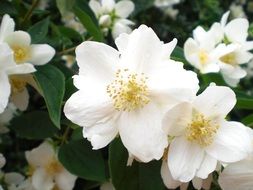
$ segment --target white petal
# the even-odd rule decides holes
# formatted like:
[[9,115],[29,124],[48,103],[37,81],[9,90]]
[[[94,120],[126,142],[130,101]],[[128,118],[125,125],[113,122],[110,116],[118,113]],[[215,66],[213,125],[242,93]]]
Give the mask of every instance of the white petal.
[[100,122],[106,121],[111,118],[115,111],[113,104],[110,98],[106,93],[106,92],[95,94],[97,93],[93,93],[79,90],[79,91],[75,93],[70,97],[66,103],[64,108],[64,112],[67,118],[71,120],[73,122],[83,127],[88,127],[96,124]]
[[228,165],[223,171],[220,175],[219,180],[219,184],[223,190],[251,190],[253,186],[253,180],[252,182],[253,176],[253,164],[252,160],[244,160],[239,162]]
[[248,41],[244,43],[243,46],[246,51],[252,50],[253,48],[253,41]]
[[120,34],[115,40],[115,43],[119,51],[120,52],[121,52],[125,51],[128,45],[129,39],[129,34],[125,33]]
[[3,70],[4,72],[10,67],[12,67],[16,65],[15,61],[14,60],[13,52],[8,45],[9,44],[3,43],[1,43],[0,46],[0,69],[1,73]]
[[86,138],[91,142],[93,149],[98,149],[102,148],[106,146],[115,138],[118,133],[117,124],[117,116],[109,119],[106,121],[98,123],[93,126],[89,127],[84,127],[83,130],[83,134],[84,138]]
[[25,177],[19,173],[15,172],[8,172],[10,173],[6,173],[4,176],[4,181],[9,185],[13,184],[15,185],[19,185],[23,180],[24,182]]
[[217,160],[214,158],[206,154],[204,157],[204,159],[201,164],[201,165],[196,174],[196,176],[202,179],[206,179],[210,173],[212,173],[216,168],[217,164]]
[[33,63],[35,65],[43,65],[47,63],[52,59],[55,54],[55,49],[50,46],[46,44],[38,44],[34,45],[31,45],[30,53],[31,55],[31,59],[30,57],[29,62]]
[[211,27],[209,31],[214,40],[216,44],[220,43],[223,39],[224,38],[224,34],[223,29],[220,23],[214,23]]
[[242,124],[238,122],[229,122],[225,121],[221,123],[220,122],[220,126],[212,144],[210,146],[206,147],[206,152],[213,157],[218,160],[222,162],[234,162],[239,161],[247,157],[251,151],[252,141],[246,127]]
[[95,0],[90,0],[89,3],[89,5],[90,7],[97,17],[98,17],[101,12],[101,6],[99,2]]
[[163,129],[165,132],[167,134],[171,136],[178,136],[182,134],[187,126],[191,121],[192,117],[192,106],[190,103],[184,102],[185,103],[181,103],[172,108],[167,112],[163,118],[162,125]]
[[126,18],[133,12],[134,8],[134,3],[131,1],[126,0],[122,0],[122,1],[117,2],[115,6],[115,11],[116,15],[122,18]]
[[221,26],[224,28],[227,22],[230,12],[231,11],[226,11],[228,12],[224,13],[221,19]]
[[235,53],[236,58],[236,62],[239,64],[247,63],[253,58],[253,54],[247,51],[236,51],[236,55]]
[[0,42],[3,42],[6,36],[7,36],[13,32],[14,32],[15,23],[14,21],[9,15],[5,14],[2,19],[2,20],[0,28]]
[[194,100],[193,105],[197,110],[198,111],[206,116],[213,117],[218,117],[225,118],[225,117],[232,109],[235,105],[236,101],[236,97],[235,94],[230,88],[222,86],[210,86],[205,89],[206,90],[199,95],[198,95],[196,99]]
[[5,38],[5,42],[9,44],[12,48],[13,45],[14,47],[17,46],[29,47],[31,43],[31,39],[30,35],[26,32],[22,31],[16,31],[12,33]]
[[3,112],[5,109],[9,101],[9,97],[11,92],[11,89],[8,77],[5,73],[1,73],[0,71],[0,93],[1,91],[0,96],[0,113],[4,113]]
[[47,175],[46,171],[42,168],[37,168],[39,169],[36,169],[32,176],[32,183],[35,189],[38,190],[49,190],[53,189],[54,185],[53,178],[51,176]]
[[27,88],[26,88],[22,91],[11,95],[11,102],[21,111],[25,111],[27,109],[29,102],[29,94]]
[[115,5],[115,1],[113,0],[101,0],[102,8],[105,12],[109,12],[113,10]]
[[137,110],[130,112],[123,112],[119,118],[119,122],[118,124],[120,136],[122,141],[124,145],[128,150],[128,151],[140,160],[144,162],[148,162],[154,159],[158,160],[162,157],[164,150],[168,145],[167,139],[167,135],[162,131],[161,123],[162,119],[162,114],[159,108],[151,102],[144,107]]
[[248,34],[249,23],[247,19],[242,18],[238,18],[231,21],[226,25],[225,30],[225,34],[229,41],[231,42],[235,42],[242,43],[246,41]]
[[240,81],[240,79],[236,78],[231,78],[229,75],[222,73],[223,78],[226,83],[230,86],[235,88],[238,84]]
[[112,35],[115,40],[119,35],[124,33],[128,34],[131,33],[132,29],[127,25],[121,22],[116,22],[113,27],[112,31]]
[[24,64],[20,64],[13,67],[8,68],[7,73],[9,75],[27,74],[35,72],[36,70],[32,64],[28,63],[22,63]]
[[161,170],[161,176],[166,187],[170,189],[175,189],[181,185],[182,183],[182,182],[174,180],[172,177],[172,176],[169,170],[167,162],[163,161],[162,163]]
[[39,146],[30,151],[26,151],[25,154],[27,160],[30,165],[34,167],[41,167],[45,166],[48,162],[52,160],[53,157],[54,159],[55,153],[52,147],[48,142],[44,142]]
[[63,169],[63,171],[56,175],[55,178],[55,182],[57,186],[60,190],[72,190],[74,188],[75,182],[77,178],[77,176],[75,176],[70,173],[65,169]]
[[117,66],[119,62],[119,53],[113,48],[109,46],[102,43],[87,41],[79,45],[76,49],[76,57],[77,63],[80,69],[79,72],[80,75],[89,75],[94,77],[95,78],[100,79],[100,82],[105,84],[106,86],[110,83],[114,76],[116,72]]
[[200,190],[201,190],[203,181],[203,179],[196,177],[194,179],[193,177],[192,183],[195,189]]
[[182,182],[188,182],[193,179],[196,173],[202,162],[204,155],[204,150],[199,147],[200,146],[196,144],[186,140],[187,139],[184,136],[180,137],[176,137],[172,142],[170,145],[169,149],[168,158],[168,164],[173,178]]

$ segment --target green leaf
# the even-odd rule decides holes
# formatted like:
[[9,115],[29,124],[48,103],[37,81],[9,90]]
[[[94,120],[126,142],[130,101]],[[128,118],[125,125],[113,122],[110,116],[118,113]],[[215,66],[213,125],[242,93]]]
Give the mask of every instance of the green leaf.
[[45,38],[48,32],[49,22],[50,24],[49,17],[47,17],[47,18],[43,20],[38,22],[32,26],[28,29],[28,33],[30,34],[32,39],[32,43],[38,43],[42,42]]
[[61,14],[62,15],[63,15],[70,11],[72,8],[75,2],[74,0],[56,0],[56,3],[57,7],[59,10]]
[[77,89],[74,85],[73,82],[73,78],[69,78],[66,82],[66,90],[65,94],[64,99],[65,100],[69,99],[71,95],[77,91]]
[[11,2],[5,1],[1,1],[0,4],[0,14],[2,15],[7,14],[12,15],[16,15],[17,13],[17,9],[13,6]]
[[23,138],[30,139],[41,139],[41,140],[46,138],[53,137],[56,132],[58,131],[55,127],[53,123],[51,121],[47,112],[41,111],[35,111],[29,113],[23,114],[13,119],[10,126],[9,127],[11,130],[15,131],[18,136]]
[[253,114],[251,114],[245,117],[241,120],[242,122],[243,123],[248,126],[251,127],[253,126]]
[[133,15],[137,15],[137,14],[150,8],[154,5],[154,0],[136,0],[134,1],[135,7],[135,9]]
[[187,62],[184,56],[184,52],[182,48],[178,46],[176,46],[171,55],[171,59],[176,60],[174,61],[179,61],[184,63],[188,63]]
[[101,32],[101,31],[95,18],[95,16],[94,14],[89,7],[84,1],[77,1],[76,5],[73,8],[73,10],[75,14],[83,25],[87,30],[91,36],[92,36],[94,40],[98,41],[102,41],[104,40],[103,35]]
[[59,128],[60,128],[61,107],[65,91],[65,78],[61,71],[55,67],[51,65],[48,64],[44,66],[37,67],[37,72],[33,73],[38,85],[42,92],[49,112],[50,117],[54,124]]
[[160,174],[161,163],[157,161],[153,161],[147,164],[140,163],[134,162],[131,166],[127,166],[128,152],[124,147],[120,139],[118,138],[111,143],[109,151],[109,160],[110,172],[113,184],[116,189],[125,190],[165,190]]
[[241,109],[253,110],[253,97],[252,99],[244,98],[237,98],[236,108]]
[[83,140],[78,140],[69,142],[69,144],[64,145],[60,147],[59,154],[59,158],[60,162],[64,165],[64,167],[72,173],[82,178],[89,180],[98,181],[102,182],[106,181],[105,164],[101,152],[98,150],[92,150],[92,148],[90,144],[87,140],[81,139]]

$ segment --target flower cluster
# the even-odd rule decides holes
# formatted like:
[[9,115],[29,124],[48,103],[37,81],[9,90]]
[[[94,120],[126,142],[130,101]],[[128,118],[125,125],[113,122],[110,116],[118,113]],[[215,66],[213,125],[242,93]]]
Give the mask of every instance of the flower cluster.
[[193,32],[193,38],[189,38],[184,45],[184,50],[186,59],[203,74],[213,72],[220,72],[227,84],[233,87],[236,87],[240,80],[242,78],[246,76],[246,71],[241,68],[241,65],[249,62],[253,58],[253,54],[249,51],[253,49],[253,41],[247,41],[248,34],[249,24],[248,20],[244,18],[237,18],[227,23],[229,12],[226,12],[221,19],[220,23],[215,23],[211,26],[210,30],[206,31],[199,25]]

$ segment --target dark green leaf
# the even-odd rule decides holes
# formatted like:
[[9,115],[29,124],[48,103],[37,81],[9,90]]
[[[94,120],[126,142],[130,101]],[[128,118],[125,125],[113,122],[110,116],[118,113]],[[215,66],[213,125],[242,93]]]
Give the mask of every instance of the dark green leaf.
[[165,188],[161,179],[160,174],[161,163],[157,161],[154,161],[147,164],[138,163],[135,161],[131,166],[127,166],[128,153],[124,146],[119,138],[114,140],[110,146],[109,153],[109,162],[110,170],[112,181],[116,189],[123,190],[164,190]]
[[253,97],[252,99],[244,98],[237,98],[236,108],[241,109],[253,110]]
[[154,5],[154,0],[136,0],[134,1],[135,5],[135,9],[133,15],[135,15],[150,8]]
[[42,92],[49,112],[50,117],[54,124],[60,129],[60,125],[61,107],[65,91],[65,78],[61,71],[60,71],[55,67],[51,65],[48,64],[48,65],[37,67],[37,72],[35,72],[34,76],[36,80],[38,85]]
[[72,8],[75,2],[74,0],[56,0],[56,3],[57,7],[59,10],[61,14],[62,15],[63,15],[69,12]]
[[251,114],[246,117],[242,119],[242,123],[243,123],[248,126],[250,127],[253,126],[253,114]]
[[178,46],[176,46],[171,55],[171,59],[176,60],[174,61],[179,61],[184,63],[188,63],[187,62],[184,56],[184,52],[182,48]]
[[10,126],[9,127],[10,129],[15,131],[17,135],[23,138],[32,139],[44,139],[50,137],[51,137],[58,131],[55,127],[53,123],[51,121],[47,112],[39,111],[35,111],[29,113],[23,114],[13,119]]
[[75,14],[79,19],[80,21],[87,30],[91,36],[92,36],[94,40],[99,41],[103,41],[103,34],[102,34],[97,22],[93,13],[90,9],[85,2],[81,1],[77,1],[76,5],[74,6],[73,10]]
[[11,15],[15,15],[17,14],[17,10],[16,9],[10,2],[6,1],[1,1],[0,4],[0,14],[2,15],[7,14]]
[[72,173],[82,178],[89,180],[98,181],[102,182],[106,181],[105,166],[105,165],[101,152],[98,150],[92,150],[92,148],[89,142],[83,139],[82,140],[72,141],[65,145],[61,146],[60,150],[59,151],[59,159],[61,162],[65,167],[67,169]]
[[49,18],[47,18],[43,20],[38,22],[32,26],[28,29],[28,33],[30,34],[32,39],[32,43],[40,43],[46,36],[48,32],[49,22],[50,24]]

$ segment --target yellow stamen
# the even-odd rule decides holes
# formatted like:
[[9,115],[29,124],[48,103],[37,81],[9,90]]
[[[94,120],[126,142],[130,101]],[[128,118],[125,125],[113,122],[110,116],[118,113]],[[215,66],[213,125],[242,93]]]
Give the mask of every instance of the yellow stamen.
[[186,136],[189,141],[198,143],[199,145],[204,147],[209,146],[213,142],[215,134],[216,134],[219,127],[220,126],[210,120],[205,118],[202,114],[196,113],[193,116],[192,121],[193,122],[189,123],[186,129]]
[[20,93],[21,92],[25,89],[27,82],[21,78],[16,76],[10,76],[10,81],[12,94]]
[[53,160],[50,160],[50,163],[49,161],[45,168],[47,173],[50,175],[54,175],[61,172],[63,169],[63,167],[60,162],[55,159],[51,159]]
[[200,62],[203,66],[204,63],[205,65],[208,60],[208,55],[206,51],[202,50],[198,53],[198,54]]
[[145,77],[143,73],[141,75],[130,73],[128,69],[123,69],[125,70],[118,70],[116,73],[116,78],[112,83],[107,86],[107,92],[114,102],[114,106],[116,110],[123,111],[130,111],[135,110],[135,109],[144,107],[144,106],[150,102],[148,95],[148,88],[146,84],[147,77]]
[[237,64],[236,61],[236,57],[235,53],[231,53],[227,54],[221,57],[220,60],[225,63],[228,64],[232,65],[236,65]]
[[19,63],[24,63],[26,61],[30,58],[30,48],[25,46],[13,46],[11,47],[14,52],[14,58],[16,63],[21,64]]

